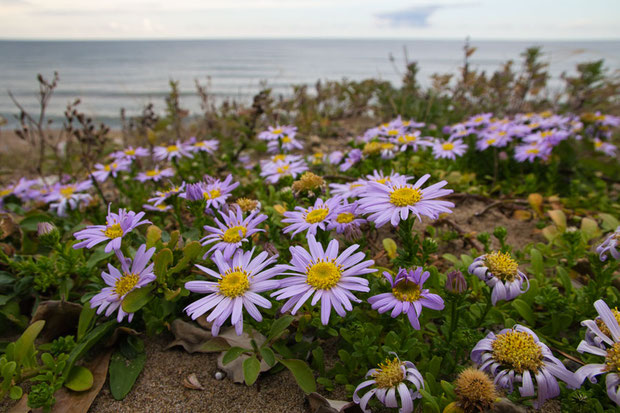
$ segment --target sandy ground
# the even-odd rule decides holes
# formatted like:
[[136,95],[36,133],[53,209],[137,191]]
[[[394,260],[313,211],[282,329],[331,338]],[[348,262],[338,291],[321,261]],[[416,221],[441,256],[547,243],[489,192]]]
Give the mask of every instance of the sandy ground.
[[[217,371],[217,354],[190,354],[179,348],[164,350],[168,340],[159,337],[145,341],[147,356],[145,367],[132,390],[123,401],[113,400],[107,382],[88,412],[98,413],[167,412],[171,413],[200,412],[267,412],[271,413],[284,412],[305,412],[305,397],[288,371],[283,371],[274,375],[264,374],[259,377],[256,385],[249,387],[243,384],[234,384],[230,379],[217,380],[213,377]],[[205,390],[191,390],[183,386],[184,379],[194,372]]]

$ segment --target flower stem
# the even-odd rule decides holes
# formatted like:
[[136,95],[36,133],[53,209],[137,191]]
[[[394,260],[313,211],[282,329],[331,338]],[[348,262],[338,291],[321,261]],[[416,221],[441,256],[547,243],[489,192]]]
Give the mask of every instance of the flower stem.
[[487,299],[485,308],[481,315],[481,316],[476,325],[476,328],[479,328],[481,326],[489,311],[492,306],[492,303],[491,294],[485,290],[485,295]]

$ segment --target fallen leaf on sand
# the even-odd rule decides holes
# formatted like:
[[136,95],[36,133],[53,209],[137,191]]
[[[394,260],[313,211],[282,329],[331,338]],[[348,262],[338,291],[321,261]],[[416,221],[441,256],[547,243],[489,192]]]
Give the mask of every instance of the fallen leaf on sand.
[[328,399],[315,392],[307,395],[311,413],[361,413],[362,411],[358,405],[352,402]]
[[37,307],[35,313],[32,318],[31,323],[40,320],[45,320],[46,324],[41,334],[41,338],[48,341],[62,335],[73,332],[78,324],[78,320],[82,309],[82,305],[70,302],[54,300],[40,302]]
[[183,384],[186,388],[197,390],[204,390],[204,386],[200,383],[195,373],[192,373],[184,379]]

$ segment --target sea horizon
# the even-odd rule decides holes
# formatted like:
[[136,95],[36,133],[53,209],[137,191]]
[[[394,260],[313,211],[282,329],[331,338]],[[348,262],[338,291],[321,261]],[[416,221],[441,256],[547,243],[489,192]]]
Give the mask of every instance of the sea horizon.
[[[210,84],[209,90],[217,101],[232,99],[246,103],[264,86],[271,88],[275,96],[292,94],[292,85],[313,85],[319,80],[359,80],[371,78],[383,80],[399,86],[407,62],[417,61],[420,69],[418,80],[422,86],[430,86],[430,76],[435,73],[456,73],[462,64],[465,39],[355,38],[304,38],[127,39],[68,39],[58,40],[0,39],[0,114],[13,125],[17,109],[8,96],[8,89],[30,111],[36,111],[37,73],[49,79],[56,70],[60,77],[59,85],[49,107],[50,118],[59,121],[68,102],[78,98],[82,100],[81,110],[98,120],[118,127],[121,108],[125,108],[128,116],[136,116],[147,103],[153,103],[157,111],[162,111],[171,79],[179,81],[181,106],[196,114],[199,109],[199,100],[195,90],[195,80]],[[517,40],[470,40],[470,46],[478,48],[470,60],[470,67],[490,73],[499,69],[501,64],[510,59],[515,62],[514,69],[520,70],[520,53],[532,46],[542,47],[544,61],[549,63],[550,87],[560,87],[562,72],[575,73],[576,63],[604,59],[608,70],[620,69],[620,40]]]

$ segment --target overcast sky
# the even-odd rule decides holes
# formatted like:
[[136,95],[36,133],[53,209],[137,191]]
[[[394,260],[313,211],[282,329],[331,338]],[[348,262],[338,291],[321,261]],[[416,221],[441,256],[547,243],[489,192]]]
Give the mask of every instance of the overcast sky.
[[437,0],[433,1],[397,0],[104,0],[0,0],[0,39],[101,39],[228,38],[274,37],[279,38],[305,37],[371,38],[436,38],[461,39],[469,35],[474,39],[620,39],[620,0]]

